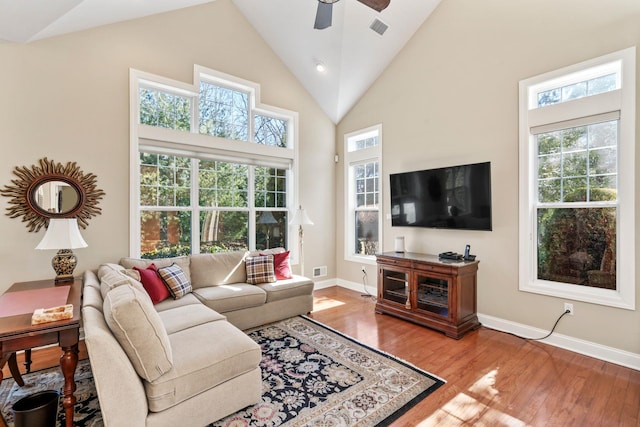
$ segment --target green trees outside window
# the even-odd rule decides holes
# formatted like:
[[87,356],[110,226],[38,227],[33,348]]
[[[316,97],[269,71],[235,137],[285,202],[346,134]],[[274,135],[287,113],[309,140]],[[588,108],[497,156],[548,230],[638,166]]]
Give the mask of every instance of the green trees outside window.
[[617,120],[567,129],[538,135],[538,196],[539,206],[537,210],[538,248],[538,279],[612,289],[616,289],[616,274],[617,162]]

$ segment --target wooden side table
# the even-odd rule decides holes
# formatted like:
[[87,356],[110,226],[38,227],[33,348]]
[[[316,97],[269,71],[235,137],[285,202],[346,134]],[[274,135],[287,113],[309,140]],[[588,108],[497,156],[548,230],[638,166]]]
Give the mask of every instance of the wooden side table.
[[[60,365],[65,380],[64,385],[63,405],[66,419],[66,427],[73,427],[74,406],[76,402],[74,394],[76,387],[74,377],[78,359],[78,349],[80,322],[82,287],[82,279],[75,279],[74,281],[56,285],[53,279],[49,280],[16,283],[10,287],[0,299],[0,313],[4,312],[6,317],[0,317],[0,349],[2,360],[7,361],[14,377],[12,363],[16,370],[15,352],[22,350],[29,350],[33,348],[53,344],[59,344],[63,352],[60,359]],[[20,304],[15,303],[22,296],[38,298],[52,294],[52,288],[64,288],[68,288],[68,295],[65,304],[73,304],[73,318],[64,320],[36,325],[31,325],[32,314],[35,309],[61,305],[60,301],[55,301],[48,305],[32,308],[28,307],[28,301],[24,305],[24,310],[16,309]],[[12,306],[7,308],[9,299],[13,301]],[[0,382],[3,375],[0,369]]]

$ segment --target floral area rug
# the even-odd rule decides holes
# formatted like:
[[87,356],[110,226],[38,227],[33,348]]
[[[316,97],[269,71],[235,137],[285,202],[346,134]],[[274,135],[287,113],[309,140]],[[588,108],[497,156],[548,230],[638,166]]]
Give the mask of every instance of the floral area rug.
[[[248,335],[261,346],[263,355],[261,364],[262,376],[262,402],[209,425],[208,427],[275,426],[297,427],[304,426],[330,427],[367,426],[385,426],[389,424],[442,385],[444,381],[403,361],[362,344],[306,317],[296,317],[247,331]],[[9,376],[0,385],[0,399],[1,411],[9,427],[13,426],[12,405],[20,398],[40,390],[58,390],[61,394],[64,381],[59,367],[23,375],[25,386],[21,388]],[[88,359],[79,362],[76,374],[76,402],[74,426],[99,427],[103,425]],[[57,425],[64,426],[64,413],[60,399]]]
[[262,402],[208,426],[211,427],[272,426],[332,426],[383,426],[389,424],[444,383],[441,379],[388,355],[364,345],[306,317],[296,317],[247,332],[261,346],[263,355],[261,364],[263,383]]

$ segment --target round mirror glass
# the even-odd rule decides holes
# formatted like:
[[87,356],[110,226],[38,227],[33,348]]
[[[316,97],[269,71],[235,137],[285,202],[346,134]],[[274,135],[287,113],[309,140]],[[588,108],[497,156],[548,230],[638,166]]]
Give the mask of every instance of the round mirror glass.
[[39,208],[46,212],[53,214],[65,214],[74,210],[80,201],[80,195],[76,188],[63,181],[58,181],[54,180],[45,182],[36,187],[33,194],[33,201]]

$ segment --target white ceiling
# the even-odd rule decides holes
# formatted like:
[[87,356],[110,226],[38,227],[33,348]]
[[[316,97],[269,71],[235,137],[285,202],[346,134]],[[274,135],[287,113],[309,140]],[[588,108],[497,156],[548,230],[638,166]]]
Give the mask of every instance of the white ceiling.
[[[231,0],[314,98],[329,117],[337,124],[366,91],[440,2],[442,0],[393,0],[385,10],[379,13],[355,0],[343,0],[333,4],[333,26],[323,30],[312,29],[318,4],[316,0]],[[24,43],[99,26],[209,2],[214,0],[0,0],[0,40]],[[382,36],[368,28],[376,18],[390,26]],[[319,73],[315,67],[320,62],[326,66],[325,73]]]

